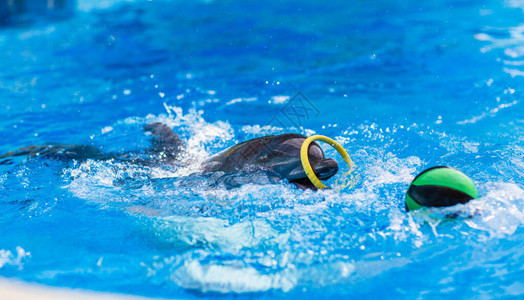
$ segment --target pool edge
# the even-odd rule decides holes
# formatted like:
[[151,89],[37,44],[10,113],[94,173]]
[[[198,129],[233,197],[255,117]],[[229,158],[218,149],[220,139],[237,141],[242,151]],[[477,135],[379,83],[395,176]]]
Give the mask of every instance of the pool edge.
[[161,298],[150,298],[139,296],[123,294],[112,293],[91,291],[89,290],[54,287],[34,283],[30,283],[15,279],[0,277],[0,291],[2,291],[2,299],[30,300],[34,299],[43,300],[68,300],[72,299],[79,300],[90,300],[94,299],[101,300],[149,300],[153,299],[158,300]]

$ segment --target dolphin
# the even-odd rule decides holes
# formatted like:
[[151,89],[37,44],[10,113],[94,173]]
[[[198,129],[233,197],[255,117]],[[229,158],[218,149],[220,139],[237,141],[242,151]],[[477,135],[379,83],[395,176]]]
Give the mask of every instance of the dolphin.
[[[201,167],[204,173],[222,172],[228,174],[241,174],[266,172],[269,176],[287,180],[301,189],[316,189],[307,176],[302,166],[300,155],[301,147],[307,136],[291,133],[286,134],[273,135],[256,138],[238,144],[224,150],[202,163]],[[18,156],[41,157],[52,159],[71,160],[84,160],[88,159],[105,160],[113,159],[137,164],[150,165],[157,163],[161,163],[169,165],[180,165],[179,154],[185,146],[179,135],[173,132],[167,125],[157,122],[144,126],[144,130],[152,135],[152,146],[141,153],[105,153],[93,146],[77,145],[48,144],[37,146],[29,146],[0,156],[0,165],[13,163],[10,158]],[[331,178],[338,172],[338,163],[334,160],[325,158],[324,153],[318,144],[313,142],[308,149],[308,155],[311,166],[319,179],[324,180]]]

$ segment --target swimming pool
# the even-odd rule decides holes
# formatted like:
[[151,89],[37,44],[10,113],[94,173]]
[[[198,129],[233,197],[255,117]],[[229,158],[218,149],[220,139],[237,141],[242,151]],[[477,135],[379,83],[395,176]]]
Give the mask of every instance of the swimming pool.
[[[361,297],[372,298],[507,297],[524,295],[524,110],[522,99],[524,68],[524,3],[520,1],[318,1],[259,2],[249,1],[79,1],[79,11],[69,19],[18,23],[0,28],[0,153],[45,142],[94,145],[107,151],[121,152],[147,149],[151,139],[141,131],[144,124],[159,121],[166,123],[186,141],[190,149],[182,156],[189,166],[178,168],[133,165],[114,161],[67,162],[41,159],[19,160],[0,166],[0,276],[51,285],[159,297],[188,298],[306,298]],[[248,184],[234,190],[208,184],[210,179],[195,174],[201,161],[220,150],[246,139],[280,132],[317,133],[337,139],[346,149],[357,166],[356,187],[339,191],[304,192],[288,184]],[[437,165],[452,165],[472,177],[482,197],[458,207],[405,213],[403,198],[411,179],[423,169]],[[447,212],[460,212],[457,220],[445,219]],[[327,155],[341,161],[335,150],[325,148]],[[288,111],[292,100],[302,111]],[[331,183],[347,169],[343,168]]]

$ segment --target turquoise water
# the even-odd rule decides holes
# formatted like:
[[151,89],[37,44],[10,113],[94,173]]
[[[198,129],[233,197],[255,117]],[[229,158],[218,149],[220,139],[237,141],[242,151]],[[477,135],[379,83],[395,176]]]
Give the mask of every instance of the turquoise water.
[[[441,298],[518,297],[524,295],[524,110],[522,100],[524,68],[524,2],[516,1],[311,1],[266,2],[252,1],[161,1],[97,2],[79,1],[77,14],[65,20],[39,18],[0,27],[0,153],[47,142],[92,145],[109,152],[141,151],[148,148],[151,138],[142,131],[143,124],[160,121],[172,127],[189,145],[180,167],[134,165],[115,161],[63,161],[20,158],[0,168],[0,275],[51,285],[160,297],[187,298],[329,298],[334,297]],[[287,183],[247,184],[233,190],[212,184],[213,178],[198,175],[198,165],[214,153],[245,139],[285,132],[328,135],[340,142],[349,152],[358,169],[353,189],[304,192]],[[406,213],[402,197],[415,174],[434,165],[450,165],[472,177],[482,197],[465,205]],[[290,113],[288,103],[306,103],[299,118]],[[325,147],[327,155],[343,162],[335,151]],[[450,212],[459,212],[459,219],[445,219]],[[328,184],[342,178],[345,167]]]

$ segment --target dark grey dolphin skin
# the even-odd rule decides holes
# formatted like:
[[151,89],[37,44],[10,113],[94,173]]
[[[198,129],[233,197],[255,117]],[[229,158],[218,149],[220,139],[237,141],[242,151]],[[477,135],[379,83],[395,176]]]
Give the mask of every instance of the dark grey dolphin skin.
[[[204,173],[221,172],[228,173],[265,172],[273,176],[287,180],[302,189],[316,189],[305,174],[300,157],[300,149],[306,137],[299,134],[283,134],[261,137],[240,143],[225,150],[212,157],[201,165]],[[104,160],[112,159],[147,165],[162,163],[172,165],[179,163],[178,155],[184,149],[184,144],[180,137],[164,124],[159,123],[145,125],[144,130],[151,133],[153,137],[152,146],[142,153],[105,153],[93,146],[50,144],[21,148],[16,151],[0,156],[0,164],[9,164],[11,157],[22,156],[37,157],[65,160],[85,160],[89,159]],[[308,150],[309,161],[317,177],[324,180],[334,176],[338,171],[338,163],[332,159],[326,159],[322,150],[318,144],[311,143]]]
[[153,137],[152,144],[151,148],[147,152],[153,156],[156,157],[165,163],[171,164],[175,164],[178,160],[178,154],[182,151],[185,146],[183,142],[180,138],[178,134],[174,133],[169,127],[161,123],[158,122],[144,126],[144,130],[151,133]]
[[12,158],[21,156],[36,157],[41,157],[50,159],[67,160],[79,160],[92,159],[103,160],[108,159],[111,155],[103,152],[99,149],[93,146],[87,145],[68,145],[52,143],[41,145],[36,145],[20,148],[16,151],[12,151],[0,156],[0,165],[12,164]]
[[[227,172],[252,171],[263,170],[273,173],[303,189],[307,188],[312,189],[316,189],[307,176],[304,171],[300,157],[300,149],[306,137],[301,134],[290,134],[266,136],[246,141],[231,147],[219,153],[202,164],[204,172],[214,172],[218,171]],[[315,173],[319,179],[328,179],[333,176],[338,172],[338,165],[336,161],[332,159],[326,159],[322,150],[319,145],[315,143],[311,143],[308,149],[308,155],[310,163]]]

